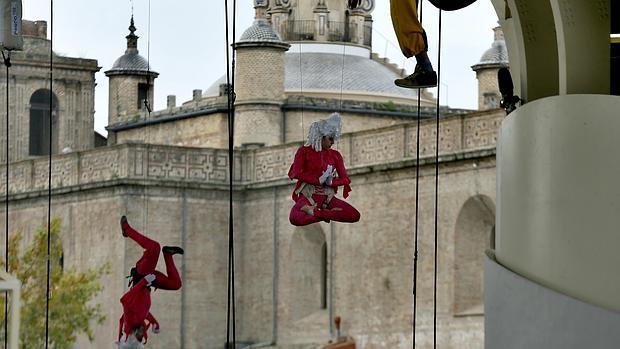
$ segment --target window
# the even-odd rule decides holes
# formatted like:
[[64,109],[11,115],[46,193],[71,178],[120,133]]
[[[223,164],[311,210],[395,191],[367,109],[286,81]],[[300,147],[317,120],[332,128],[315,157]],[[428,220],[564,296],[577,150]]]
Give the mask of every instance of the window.
[[148,100],[148,96],[149,84],[140,83],[139,85],[138,83],[138,95],[137,106],[138,110],[145,108],[145,100]]
[[[51,146],[52,154],[58,153],[58,105],[56,96],[51,93],[52,106],[50,114],[50,91],[46,89],[41,89],[34,92],[30,100],[29,149],[29,154],[34,156],[49,155],[50,145],[50,136],[51,138]],[[51,131],[50,128],[50,115],[51,117]]]

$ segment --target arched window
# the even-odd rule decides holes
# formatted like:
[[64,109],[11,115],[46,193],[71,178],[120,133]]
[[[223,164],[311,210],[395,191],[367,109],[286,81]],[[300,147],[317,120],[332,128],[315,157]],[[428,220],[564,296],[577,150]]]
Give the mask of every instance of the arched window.
[[483,301],[483,275],[485,250],[492,246],[491,239],[494,235],[495,221],[495,205],[489,197],[482,195],[478,195],[468,199],[459,212],[456,223],[455,239],[454,280],[454,309],[455,315],[480,315],[484,314]]
[[327,248],[325,234],[319,225],[315,224],[309,226],[296,228],[291,241],[290,259],[287,264],[289,268],[287,287],[292,298],[290,300],[290,312],[292,320],[298,320],[327,307]]
[[30,99],[29,155],[39,156],[49,154],[50,142],[50,115],[52,119],[51,137],[52,145],[52,154],[58,153],[58,103],[57,98],[52,92],[52,106],[50,114],[50,91],[46,89],[41,89],[34,92]]

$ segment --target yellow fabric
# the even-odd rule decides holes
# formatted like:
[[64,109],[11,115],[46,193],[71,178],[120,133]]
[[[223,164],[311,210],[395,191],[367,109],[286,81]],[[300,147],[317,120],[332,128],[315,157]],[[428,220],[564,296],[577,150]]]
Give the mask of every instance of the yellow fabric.
[[402,53],[408,58],[426,50],[422,32],[423,34],[423,29],[418,19],[417,12],[416,0],[390,0],[390,5],[392,21],[393,25]]

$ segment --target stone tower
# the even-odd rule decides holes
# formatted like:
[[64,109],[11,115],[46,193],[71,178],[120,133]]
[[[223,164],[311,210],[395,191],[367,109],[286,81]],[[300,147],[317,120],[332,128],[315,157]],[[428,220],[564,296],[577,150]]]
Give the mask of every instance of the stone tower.
[[484,53],[478,63],[471,67],[476,72],[476,76],[478,80],[478,110],[484,110],[498,108],[501,97],[499,90],[497,79],[497,71],[503,67],[508,67],[508,54],[502,28],[498,26],[493,29],[494,33],[494,41],[491,48]]
[[[126,36],[127,42],[127,48],[124,55],[118,58],[114,63],[111,69],[105,72],[106,75],[109,79],[109,100],[108,125],[113,125],[130,121],[139,116],[141,112],[146,112],[153,104],[154,79],[159,75],[157,72],[151,71],[147,60],[140,56],[137,47],[137,42],[139,37],[135,35],[136,29],[132,15],[129,28],[130,33]],[[109,138],[113,143],[113,137]]]
[[237,55],[236,85],[235,90],[237,96],[235,104],[236,111],[235,128],[235,146],[266,145],[266,146],[280,144],[283,139],[283,127],[281,106],[285,98],[284,89],[285,60],[284,56],[290,45],[282,41],[265,17],[265,11],[266,1],[255,1],[256,19],[252,26],[245,31],[235,46]]

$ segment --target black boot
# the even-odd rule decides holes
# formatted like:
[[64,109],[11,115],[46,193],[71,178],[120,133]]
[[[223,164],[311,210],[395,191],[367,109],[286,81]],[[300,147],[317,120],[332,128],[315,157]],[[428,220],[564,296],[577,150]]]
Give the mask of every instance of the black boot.
[[172,255],[176,254],[180,254],[182,255],[184,254],[184,250],[180,247],[176,246],[164,246],[162,249],[162,253],[168,253]]
[[125,238],[126,237],[129,235],[125,232],[125,228],[129,226],[129,224],[125,215],[123,215],[120,220],[120,222],[122,234]]

